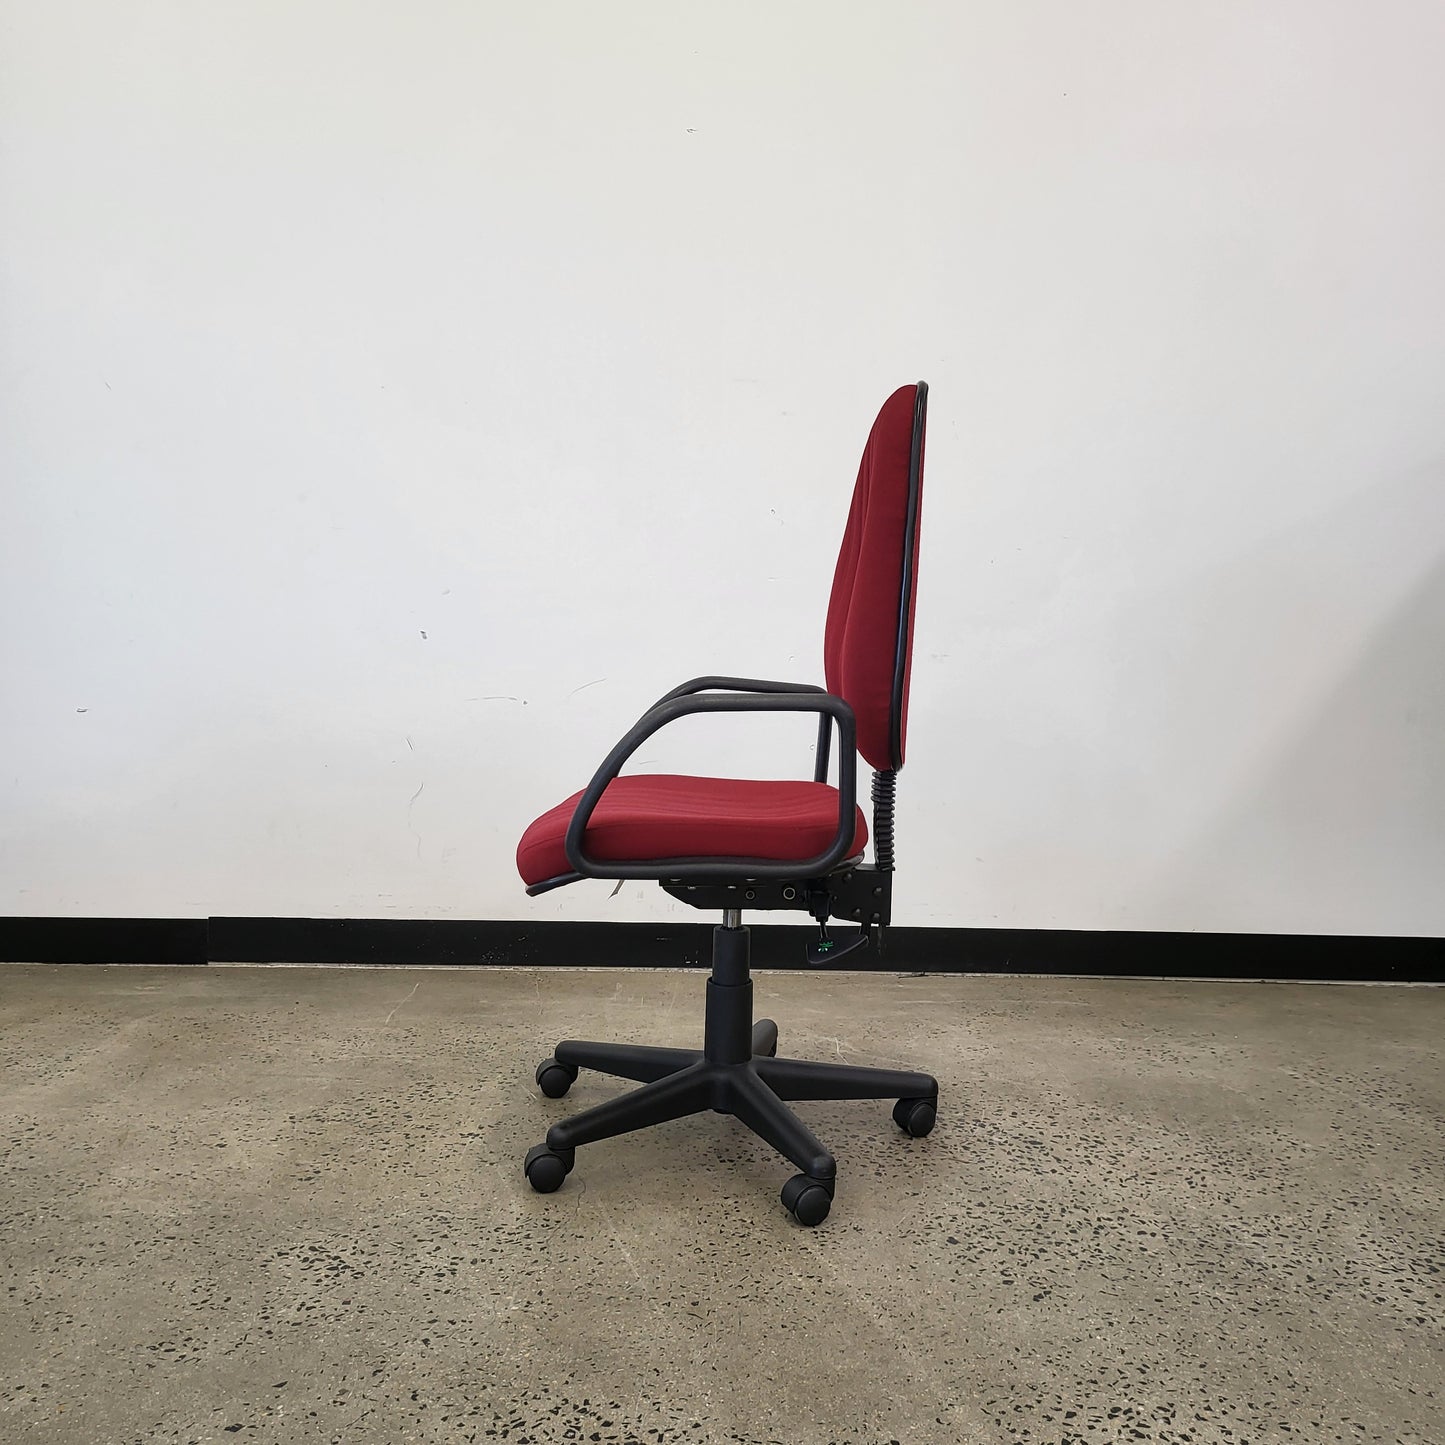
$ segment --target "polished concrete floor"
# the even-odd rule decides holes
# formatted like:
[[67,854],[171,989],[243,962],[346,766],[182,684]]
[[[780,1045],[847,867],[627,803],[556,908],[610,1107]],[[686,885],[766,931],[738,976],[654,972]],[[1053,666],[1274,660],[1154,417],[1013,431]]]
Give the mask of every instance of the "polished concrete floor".
[[519,1164],[551,1120],[623,1087],[585,1074],[565,1101],[542,1098],[531,1069],[558,1036],[579,1035],[693,1044],[700,1030],[702,975],[665,972],[74,968],[0,967],[0,1442],[155,1442],[751,1442],[946,1445],[950,1442],[1445,1442],[1445,1072],[1445,991],[1314,986],[795,974],[759,978],[761,1008],[781,1021],[784,1053],[928,1068],[943,1081],[943,1112],[932,1138],[905,1139],[879,1103],[798,1106],[840,1159],[834,1215],[816,1232],[793,1225],[776,1197],[791,1169],[731,1119],[709,1115],[584,1149],[561,1193],[535,1196]]

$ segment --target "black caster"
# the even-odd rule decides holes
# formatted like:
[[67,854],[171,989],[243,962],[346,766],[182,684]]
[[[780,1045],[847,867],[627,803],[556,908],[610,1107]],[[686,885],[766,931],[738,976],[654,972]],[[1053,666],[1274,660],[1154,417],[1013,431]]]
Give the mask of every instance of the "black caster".
[[752,1027],[752,1051],[755,1057],[776,1057],[778,1049],[778,1026],[772,1019],[762,1019],[755,1022]]
[[900,1099],[893,1109],[893,1118],[899,1127],[913,1137],[920,1138],[929,1134],[936,1124],[936,1099]]
[[533,1190],[539,1193],[551,1193],[559,1189],[574,1164],[575,1150],[555,1151],[544,1143],[533,1148],[527,1153],[524,1164],[525,1175]]
[[539,1065],[535,1073],[535,1079],[543,1094],[551,1098],[559,1098],[565,1096],[578,1075],[578,1069],[574,1066],[562,1063],[554,1058],[549,1058]]
[[826,1219],[830,1211],[834,1187],[832,1180],[820,1180],[801,1173],[792,1177],[784,1186],[781,1193],[782,1202],[798,1223],[810,1227],[820,1224]]

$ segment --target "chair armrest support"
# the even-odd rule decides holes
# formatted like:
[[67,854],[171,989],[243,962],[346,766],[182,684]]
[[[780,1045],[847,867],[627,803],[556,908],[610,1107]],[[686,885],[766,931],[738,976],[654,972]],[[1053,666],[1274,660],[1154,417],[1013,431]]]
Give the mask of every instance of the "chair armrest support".
[[[673,691],[648,710],[607,755],[578,802],[566,833],[565,848],[569,864],[582,876],[618,879],[766,879],[804,878],[823,875],[848,857],[856,829],[856,726],[853,711],[844,700],[815,687],[792,688],[782,684],[754,684],[747,680],[702,678]],[[752,858],[651,859],[604,861],[589,857],[583,846],[588,823],[607,786],[619,775],[624,764],[647,739],[664,726],[686,715],[723,712],[817,712],[823,725],[837,724],[840,740],[839,827],[828,849],[811,859],[794,862]],[[747,691],[720,691],[735,684],[747,686]]]
[[[786,693],[820,695],[826,696],[826,689],[813,685],[720,676],[706,676],[696,678],[682,684],[663,695],[654,706],[682,697],[708,691],[725,691],[741,693]],[[826,782],[829,768],[833,719],[827,712],[820,712],[815,758],[814,781]]]

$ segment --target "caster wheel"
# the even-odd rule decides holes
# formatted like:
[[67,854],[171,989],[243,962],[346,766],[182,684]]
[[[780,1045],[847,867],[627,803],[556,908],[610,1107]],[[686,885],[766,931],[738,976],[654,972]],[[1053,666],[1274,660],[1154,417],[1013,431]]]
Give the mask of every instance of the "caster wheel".
[[525,1175],[533,1190],[539,1193],[551,1193],[559,1189],[574,1163],[575,1153],[571,1149],[561,1152],[552,1150],[545,1143],[534,1147],[526,1156],[524,1166]]
[[752,1029],[752,1050],[755,1057],[776,1057],[778,1049],[778,1030],[776,1022],[769,1019],[762,1019],[755,1022]]
[[917,1138],[925,1137],[933,1130],[936,1120],[936,1099],[900,1099],[893,1109],[893,1117],[898,1126],[911,1136]]
[[790,1179],[784,1186],[781,1194],[782,1202],[799,1224],[810,1227],[820,1224],[827,1218],[831,1208],[833,1189],[833,1180],[823,1181],[799,1173]]
[[578,1069],[574,1066],[564,1064],[553,1058],[549,1058],[539,1065],[535,1073],[536,1082],[546,1097],[559,1098],[565,1096],[578,1075]]

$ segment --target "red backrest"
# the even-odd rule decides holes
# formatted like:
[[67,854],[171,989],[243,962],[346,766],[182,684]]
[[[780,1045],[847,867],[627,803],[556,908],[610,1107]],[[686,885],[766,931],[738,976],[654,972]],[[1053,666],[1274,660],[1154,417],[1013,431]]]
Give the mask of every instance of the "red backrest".
[[874,423],[863,454],[834,579],[825,632],[825,674],[828,691],[846,700],[857,715],[857,750],[875,770],[900,769],[904,760],[914,612],[917,545],[921,498],[927,387],[923,382],[899,388],[885,402]]

